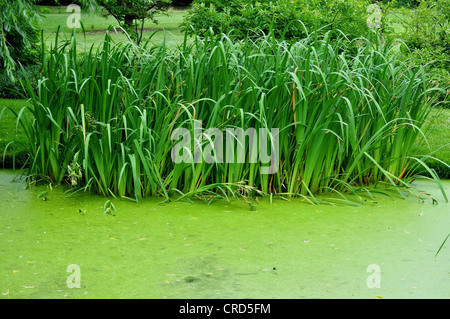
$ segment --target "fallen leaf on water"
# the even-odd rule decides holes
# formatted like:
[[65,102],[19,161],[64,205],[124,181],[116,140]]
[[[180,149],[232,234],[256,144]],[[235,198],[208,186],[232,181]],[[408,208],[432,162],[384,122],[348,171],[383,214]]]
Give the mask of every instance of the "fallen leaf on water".
[[382,296],[378,295],[376,295],[377,298],[384,299]]

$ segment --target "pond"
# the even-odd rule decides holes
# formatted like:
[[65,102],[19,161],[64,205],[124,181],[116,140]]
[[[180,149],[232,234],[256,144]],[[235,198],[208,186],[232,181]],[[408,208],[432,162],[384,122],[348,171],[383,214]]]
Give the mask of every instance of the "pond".
[[[450,230],[450,205],[443,201],[435,184],[419,184],[422,188],[436,195],[440,204],[422,203],[415,198],[406,199],[378,195],[376,201],[361,207],[321,205],[310,205],[298,199],[269,201],[263,198],[253,212],[244,201],[216,202],[211,204],[175,202],[161,204],[161,199],[149,199],[138,204],[121,200],[112,201],[117,209],[114,215],[102,212],[105,198],[84,193],[66,197],[61,187],[48,191],[47,197],[38,196],[47,186],[26,189],[23,181],[10,182],[15,175],[10,170],[1,170],[0,176],[0,298],[268,298],[450,298],[450,251],[446,244],[435,259],[435,255]],[[450,181],[444,181],[444,188],[450,194]],[[69,279],[76,278],[77,287],[71,287]]]

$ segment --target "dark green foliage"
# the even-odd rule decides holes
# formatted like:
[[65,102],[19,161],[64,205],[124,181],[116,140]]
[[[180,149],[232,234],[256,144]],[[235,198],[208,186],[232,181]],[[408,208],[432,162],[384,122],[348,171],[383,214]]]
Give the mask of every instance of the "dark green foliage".
[[[432,74],[437,86],[447,87],[450,83],[450,0],[423,0],[418,7],[413,10],[407,9],[403,9],[399,11],[403,16],[403,18],[397,18],[395,22],[400,23],[404,30],[399,33],[391,34],[391,37],[398,37],[407,45],[402,47],[405,58],[411,62],[417,64],[426,65]],[[450,107],[448,92],[441,94],[440,100],[445,107]]]
[[415,8],[419,5],[421,0],[372,0],[373,3],[384,6],[389,5],[395,8],[408,8],[410,9]]
[[82,1],[72,0],[36,0],[36,4],[38,5],[53,6],[66,6],[72,4],[82,4]]
[[[38,5],[53,6],[66,6],[72,4],[83,4],[83,1],[75,0],[36,0],[36,4]],[[190,6],[193,0],[172,0],[172,5],[176,7],[185,7]]]
[[332,30],[332,36],[336,37],[339,32],[343,32],[348,38],[353,39],[367,34],[368,29],[367,24],[367,6],[371,3],[363,0],[342,1],[336,0],[331,1],[315,0],[308,1],[304,0],[281,0],[277,1],[235,0],[231,1],[217,0],[202,0],[193,2],[193,7],[182,27],[194,29],[197,35],[204,35],[210,28],[217,33],[231,33],[238,38],[251,37],[258,37],[263,32],[273,31],[275,36],[281,38],[295,40],[301,39],[307,36],[307,30],[321,30],[321,34]]
[[415,8],[420,4],[420,0],[396,0],[396,6],[398,7]]
[[191,5],[193,1],[194,0],[172,0],[172,5],[175,7],[187,7]]
[[9,76],[13,76],[13,70],[17,68],[19,64],[31,64],[37,59],[39,38],[38,16],[32,7],[33,1],[25,0],[0,0],[0,69],[4,69]]
[[172,2],[169,0],[97,0],[98,4],[104,7],[108,14],[114,17],[118,22],[120,26],[126,30],[134,41],[139,45],[142,40],[143,34],[143,27],[146,20],[150,20],[156,23],[155,15],[159,14],[165,11]]
[[450,168],[445,164],[441,162],[433,160],[431,160],[427,162],[428,165],[434,169],[440,178],[445,179],[450,179]]
[[0,69],[0,98],[17,99],[22,98],[23,90],[20,81],[25,79],[23,78],[28,78],[35,87],[37,84],[37,80],[39,75],[38,71],[38,67],[34,65],[23,66],[23,69],[14,70],[12,73],[12,77],[8,75],[5,69]]

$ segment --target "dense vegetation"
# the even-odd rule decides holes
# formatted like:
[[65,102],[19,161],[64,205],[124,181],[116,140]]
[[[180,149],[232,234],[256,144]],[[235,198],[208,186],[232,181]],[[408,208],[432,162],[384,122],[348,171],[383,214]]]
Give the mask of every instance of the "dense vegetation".
[[[400,26],[400,31],[387,34],[391,38],[397,37],[401,39],[405,45],[401,47],[404,55],[404,59],[409,61],[415,64],[426,65],[429,72],[433,75],[433,79],[438,86],[447,87],[450,83],[450,0],[427,0],[421,2],[412,11],[406,8],[398,9],[392,19]],[[440,98],[444,107],[450,107],[448,90]]]
[[27,65],[32,64],[36,61],[38,54],[37,44],[39,43],[38,20],[37,14],[32,8],[32,3],[26,1],[0,0],[0,77],[6,74],[11,80],[15,80],[14,71],[18,64]]
[[[231,1],[215,0],[198,0],[193,2],[193,7],[187,15],[183,27],[189,29],[197,35],[203,36],[210,28],[216,33],[229,33],[238,38],[253,37],[258,37],[261,31],[266,32],[272,31],[276,37],[292,41],[305,38],[310,30],[316,30],[321,33],[328,33],[332,36],[338,36],[342,31],[348,39],[355,39],[362,36],[366,36],[369,29],[368,22],[378,24],[380,33],[390,41],[400,40],[403,55],[402,59],[413,64],[425,65],[433,75],[433,79],[440,87],[446,87],[450,82],[450,48],[450,0],[392,1],[350,0],[352,1],[292,0],[265,1],[261,0],[235,0]],[[440,98],[444,107],[448,105],[448,96],[444,93]],[[378,6],[377,12],[369,6],[374,4]]]
[[261,31],[267,33],[270,29],[277,38],[296,40],[306,37],[310,31],[318,30],[322,33],[331,32],[330,36],[336,36],[341,32],[351,39],[367,34],[367,6],[371,3],[366,0],[336,1],[308,0],[281,0],[275,1],[261,0],[235,0],[231,1],[211,0],[205,1],[193,1],[193,7],[186,19],[185,28],[193,29],[197,35],[204,35],[210,28],[216,33],[227,33],[232,32],[233,36],[241,38],[250,37],[258,37]]
[[[386,28],[374,32],[367,27],[367,1],[328,1],[325,6],[321,1],[211,1],[196,1],[185,22],[185,41],[178,46],[124,43],[115,45],[108,34],[102,47],[85,51],[79,48],[75,37],[68,42],[56,42],[50,50],[42,50],[35,66],[23,68],[28,74],[18,74],[19,82],[11,82],[16,95],[25,94],[30,104],[17,113],[12,109],[0,109],[0,119],[12,110],[25,134],[29,157],[26,165],[30,176],[57,184],[65,182],[74,189],[89,189],[101,194],[135,198],[162,195],[168,198],[173,194],[195,195],[208,194],[207,199],[256,191],[273,194],[309,196],[326,193],[366,192],[367,188],[379,184],[408,187],[411,180],[421,172],[437,180],[435,171],[426,166],[431,163],[446,173],[449,165],[438,159],[416,155],[417,145],[424,134],[422,130],[433,107],[446,104],[448,93],[445,58],[441,58],[433,69],[418,62],[419,48],[408,36],[414,21],[408,18],[402,28],[406,44],[411,46],[411,55]],[[180,126],[193,131],[195,121],[203,121],[203,128],[279,128],[279,171],[272,175],[260,174],[261,163],[172,163],[170,153],[175,144],[170,134]],[[445,6],[440,6],[438,18],[445,22]],[[411,3],[418,11],[435,9]],[[431,36],[421,39],[434,44],[425,48],[436,48]],[[433,33],[439,38],[448,36],[445,27],[441,33]],[[209,136],[205,133],[202,148],[207,148]],[[259,152],[246,144],[246,152]],[[445,5],[449,0],[435,0]],[[432,20],[422,25],[431,26]],[[187,151],[195,153],[194,146]]]
[[[424,167],[421,158],[413,156],[412,150],[433,102],[434,91],[427,88],[427,77],[422,68],[411,68],[397,60],[394,47],[382,44],[378,38],[366,39],[355,56],[345,54],[349,41],[343,37],[330,41],[330,35],[313,35],[293,44],[275,39],[269,34],[254,42],[250,40],[232,41],[228,36],[209,33],[204,40],[199,38],[173,49],[165,45],[139,48],[131,44],[113,46],[108,35],[103,47],[97,51],[85,52],[80,60],[74,38],[64,45],[55,44],[55,49],[44,54],[41,61],[43,79],[36,87],[24,79],[31,106],[27,108],[34,118],[21,111],[18,117],[30,144],[29,175],[37,179],[43,178],[57,184],[65,181],[75,188],[92,190],[101,194],[135,198],[182,193],[186,196],[211,192],[217,196],[257,189],[265,193],[308,196],[323,193],[349,191],[367,192],[366,187],[382,182],[392,186],[408,186],[408,181]],[[279,128],[279,171],[272,175],[259,174],[260,163],[172,163],[170,153],[176,142],[171,140],[171,132],[179,126],[193,130],[197,120],[203,121],[203,128]],[[204,132],[202,148],[208,147],[211,136]],[[259,151],[246,146],[246,152]],[[194,145],[189,151],[194,154]]]

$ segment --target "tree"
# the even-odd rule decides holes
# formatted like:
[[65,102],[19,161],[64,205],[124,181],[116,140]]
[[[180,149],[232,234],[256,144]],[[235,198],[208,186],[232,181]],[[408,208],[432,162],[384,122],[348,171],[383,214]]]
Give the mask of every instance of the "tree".
[[[19,64],[25,65],[32,64],[38,54],[40,26],[39,25],[39,14],[34,10],[33,5],[42,2],[42,0],[0,0],[0,73],[6,72],[11,79],[14,79],[14,71]],[[117,19],[122,27],[129,31],[139,45],[142,39],[143,25],[146,19],[150,19],[155,22],[155,14],[162,12],[167,8],[171,1],[167,0],[158,1],[154,0],[77,0],[75,1],[92,12],[97,12],[99,8],[98,5],[103,5],[108,12]],[[54,0],[54,4],[62,4],[68,2],[64,0]]]
[[106,11],[118,21],[120,26],[127,31],[135,42],[139,45],[142,41],[145,21],[149,18],[152,22],[157,23],[154,15],[162,13],[167,10],[168,6],[171,4],[171,0],[98,0],[98,4],[104,7]]
[[39,18],[38,14],[34,11],[32,5],[36,1],[32,0],[0,0],[0,69],[5,69],[8,75],[13,79],[13,71],[17,66],[18,63],[23,64],[29,64],[34,61],[38,51],[37,49],[39,40],[39,28],[38,24]]
[[[41,29],[39,26],[40,18],[33,6],[40,0],[0,0],[0,74],[4,72],[8,75],[10,79],[14,80],[14,70],[16,70],[18,65],[26,65],[34,63],[38,55],[40,40],[39,36]],[[96,0],[78,0],[76,1],[93,11],[97,9]],[[59,4],[59,0],[54,1]]]
[[173,0],[172,2],[173,6],[178,7],[187,7],[191,5],[193,1],[194,0]]

